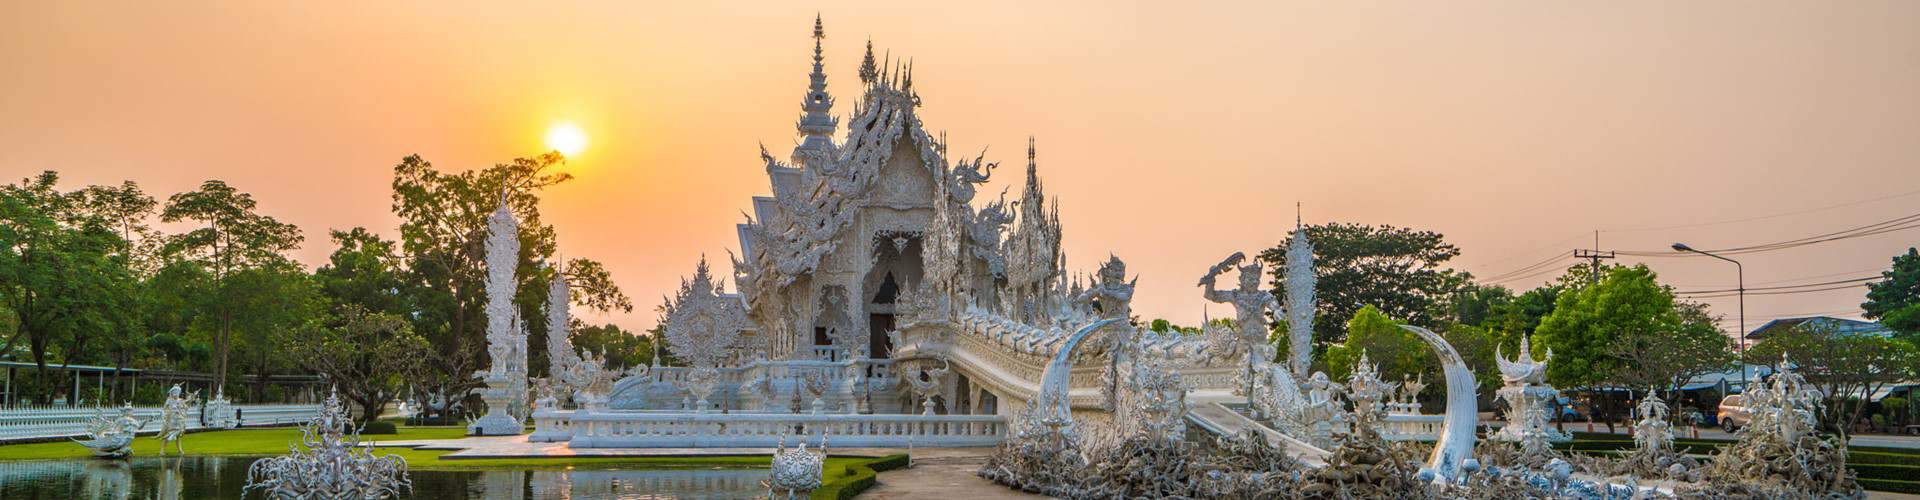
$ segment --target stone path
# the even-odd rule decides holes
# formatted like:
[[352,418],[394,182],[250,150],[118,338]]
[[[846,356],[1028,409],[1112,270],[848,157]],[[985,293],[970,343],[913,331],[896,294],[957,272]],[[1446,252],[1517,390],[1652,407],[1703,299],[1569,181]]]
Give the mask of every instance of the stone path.
[[987,448],[968,448],[964,449],[941,449],[915,450],[914,467],[881,472],[877,478],[877,484],[855,498],[868,499],[897,499],[920,500],[949,499],[984,500],[1046,498],[1010,489],[979,477],[975,473],[986,461]]

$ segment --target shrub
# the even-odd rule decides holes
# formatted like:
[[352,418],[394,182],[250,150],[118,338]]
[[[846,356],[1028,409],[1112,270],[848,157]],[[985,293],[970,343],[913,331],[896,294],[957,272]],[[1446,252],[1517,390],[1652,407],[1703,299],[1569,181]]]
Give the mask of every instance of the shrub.
[[375,434],[397,434],[397,428],[394,423],[386,421],[374,421],[366,424],[360,434],[374,435]]

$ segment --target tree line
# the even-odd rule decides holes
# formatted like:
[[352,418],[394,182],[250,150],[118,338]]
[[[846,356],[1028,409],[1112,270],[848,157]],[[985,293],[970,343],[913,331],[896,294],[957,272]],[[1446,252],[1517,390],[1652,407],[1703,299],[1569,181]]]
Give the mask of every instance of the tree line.
[[[301,229],[276,218],[250,194],[219,180],[207,180],[196,189],[157,199],[133,181],[63,190],[57,172],[46,172],[0,187],[0,359],[33,361],[35,374],[14,381],[14,393],[29,401],[73,400],[154,402],[161,387],[126,394],[119,379],[102,394],[69,394],[72,388],[48,378],[48,366],[77,364],[208,372],[226,396],[240,402],[278,400],[286,396],[266,381],[274,374],[323,374],[366,415],[375,415],[395,398],[465,400],[480,383],[472,374],[486,366],[484,301],[486,218],[504,202],[522,222],[516,303],[533,346],[546,345],[545,292],[557,273],[565,273],[571,284],[573,305],[601,311],[631,311],[632,303],[597,260],[574,257],[561,264],[555,257],[555,230],[541,219],[538,194],[545,188],[572,180],[558,169],[564,158],[550,154],[458,172],[445,171],[414,155],[393,167],[391,210],[401,220],[395,240],[363,227],[330,230],[328,261],[310,270],[289,256],[307,242]],[[570,334],[577,347],[609,351],[613,364],[641,364],[651,360],[651,344],[613,325],[583,325],[577,318]],[[545,375],[545,356],[531,356],[531,371]],[[174,234],[155,229],[155,221],[186,228]]]

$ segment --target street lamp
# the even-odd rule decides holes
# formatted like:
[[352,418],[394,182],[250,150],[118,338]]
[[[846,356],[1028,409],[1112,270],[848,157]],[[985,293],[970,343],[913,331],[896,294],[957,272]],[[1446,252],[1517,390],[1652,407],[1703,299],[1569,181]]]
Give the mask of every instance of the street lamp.
[[1745,295],[1743,267],[1739,261],[1708,252],[1692,248],[1683,243],[1674,243],[1671,248],[1678,252],[1693,252],[1736,264],[1737,278],[1737,288],[1739,305],[1740,325],[1738,332],[1738,339],[1739,353],[1741,357],[1740,366],[1742,385],[1744,393],[1748,383],[1744,357],[1745,339],[1747,334],[1745,327],[1746,323],[1745,318],[1744,299]]

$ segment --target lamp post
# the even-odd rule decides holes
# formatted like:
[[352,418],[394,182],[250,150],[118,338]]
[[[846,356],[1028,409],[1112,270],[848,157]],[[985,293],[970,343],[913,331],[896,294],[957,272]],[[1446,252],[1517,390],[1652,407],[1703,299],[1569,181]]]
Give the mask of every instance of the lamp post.
[[1744,358],[1745,338],[1747,334],[1745,327],[1746,323],[1745,318],[1744,299],[1745,295],[1743,267],[1739,261],[1708,252],[1692,248],[1683,243],[1674,243],[1671,248],[1678,252],[1693,252],[1736,264],[1737,278],[1737,287],[1739,307],[1740,325],[1738,332],[1738,339],[1739,353],[1741,357],[1740,365],[1743,394],[1748,384],[1746,368]]

